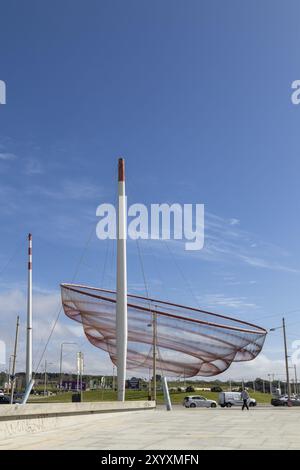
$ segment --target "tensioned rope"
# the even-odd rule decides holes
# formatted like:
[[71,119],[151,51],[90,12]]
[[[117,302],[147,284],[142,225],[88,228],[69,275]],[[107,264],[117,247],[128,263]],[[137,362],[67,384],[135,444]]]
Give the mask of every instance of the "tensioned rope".
[[187,287],[195,301],[198,307],[201,308],[199,301],[189,280],[184,273],[183,270],[176,259],[174,254],[169,244],[168,245],[168,240],[165,240],[165,246],[166,246],[172,260],[178,272],[182,278]]
[[[37,373],[53,334],[60,317],[61,313],[63,309],[61,302],[60,301],[59,309],[56,317],[53,324],[41,355],[36,367],[33,376]],[[93,225],[85,245],[82,251],[82,253],[76,266],[74,274],[72,278],[72,283],[74,282],[78,274],[80,268],[82,264],[93,235],[95,228]],[[103,284],[105,276],[106,270],[106,266],[108,255],[109,244],[109,240],[107,240],[107,248],[106,248],[104,264],[102,274],[101,284]],[[112,259],[114,256],[114,247],[113,245],[112,254]],[[117,199],[117,195],[115,193],[115,203]],[[113,259],[112,260],[111,266],[113,263]]]
[[[150,312],[151,310],[152,312],[152,307],[150,298],[149,297],[149,291],[146,278],[144,265],[141,251],[139,241],[140,240],[136,239],[138,250],[141,267],[144,283],[146,294],[146,298],[148,299]],[[165,376],[165,372],[163,369],[163,362],[159,346],[156,343],[157,356],[158,354],[159,360],[160,368],[162,376]],[[152,327],[154,327],[154,322],[156,321],[155,317],[156,313],[154,310],[152,313]],[[158,326],[156,322],[156,337],[158,334]],[[153,343],[152,348],[155,347]]]
[[[34,372],[33,377],[35,377],[36,373],[37,373],[49,344],[57,324],[64,306],[60,303],[60,306],[58,312],[47,339],[43,350]],[[80,267],[82,263],[88,247],[90,243],[95,229],[93,225],[87,241],[83,249],[82,253],[76,266],[74,274],[72,278],[72,282],[74,282],[79,271]]]

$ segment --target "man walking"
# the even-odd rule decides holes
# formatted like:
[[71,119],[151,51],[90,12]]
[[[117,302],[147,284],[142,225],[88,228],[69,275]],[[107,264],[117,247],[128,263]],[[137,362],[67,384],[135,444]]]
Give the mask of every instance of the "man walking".
[[246,407],[249,412],[249,408],[248,403],[250,397],[248,391],[244,388],[241,394],[241,397],[243,401],[242,410],[243,411],[245,407]]

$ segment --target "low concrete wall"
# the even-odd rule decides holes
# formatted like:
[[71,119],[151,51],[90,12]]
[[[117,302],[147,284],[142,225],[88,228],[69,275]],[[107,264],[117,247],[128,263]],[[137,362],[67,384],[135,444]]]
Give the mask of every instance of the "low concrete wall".
[[125,402],[97,402],[75,403],[41,403],[21,405],[0,405],[0,440],[5,439],[12,436],[44,431],[65,426],[70,426],[90,421],[92,415],[97,414],[118,413],[122,413],[130,411],[151,410],[155,408],[155,401],[127,401]]

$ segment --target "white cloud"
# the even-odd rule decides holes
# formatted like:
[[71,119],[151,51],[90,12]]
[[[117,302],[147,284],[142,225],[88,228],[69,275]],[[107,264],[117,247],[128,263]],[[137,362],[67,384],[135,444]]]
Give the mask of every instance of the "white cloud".
[[0,152],[0,160],[5,161],[11,161],[16,159],[17,158],[15,154],[13,153],[2,152],[1,154]]
[[240,225],[240,220],[236,218],[233,218],[229,219],[229,224],[234,226],[235,225]]
[[283,271],[293,273],[300,273],[300,270],[295,268],[290,267],[279,263],[278,262],[261,258],[258,258],[244,255],[240,255],[240,258],[246,263],[253,267],[255,267],[269,269],[280,271]]
[[98,199],[101,195],[102,191],[100,186],[95,185],[87,180],[82,180],[78,179],[76,180],[63,180],[55,187],[35,186],[31,186],[27,191],[28,194],[34,194],[38,193],[41,197],[42,196],[55,200],[74,200],[78,201],[94,199]]
[[284,380],[285,376],[285,368],[284,360],[277,360],[271,359],[264,354],[265,353],[260,353],[255,359],[251,361],[241,362],[234,362],[228,370],[218,376],[214,377],[222,380],[229,379],[229,378],[237,380],[253,380],[257,378],[263,378],[268,381],[268,373],[274,374],[275,380],[277,379]]
[[[108,354],[107,354],[91,345],[85,337],[82,326],[67,318],[62,310],[60,317],[38,371],[43,370],[44,358],[49,362],[49,371],[58,371],[59,367],[60,347],[62,342],[73,342],[77,344],[66,346],[64,354],[63,371],[76,373],[76,352],[80,350],[84,352],[85,360],[85,372],[98,374],[107,373],[111,373],[112,366]],[[17,363],[17,371],[25,371],[26,329],[26,307],[27,303],[25,290],[15,289],[7,290],[0,292],[0,341],[4,341],[6,348],[6,368],[8,363],[9,355],[12,354],[16,320],[17,315],[20,315],[20,322],[19,339]],[[60,291],[50,291],[39,288],[34,290],[33,303],[33,344],[34,372],[39,361],[52,327],[59,311],[61,304]]]
[[25,174],[29,176],[39,175],[43,173],[44,173],[43,167],[42,166],[41,161],[35,158],[28,158],[30,159],[26,159],[25,166]]
[[[184,245],[181,240],[175,240],[167,241],[168,245],[176,250],[176,255],[199,257],[202,261],[235,264],[243,264],[254,268],[267,269],[275,271],[281,271],[298,274],[300,273],[299,269],[289,265],[292,261],[292,258],[288,252],[280,247],[268,242],[260,241],[256,235],[241,229],[236,219],[230,219],[234,224],[228,224],[228,219],[226,219],[206,211],[204,230],[205,228],[204,247],[202,250],[188,253],[184,250]],[[155,241],[148,240],[147,243],[159,249],[163,246]]]
[[218,293],[216,294],[207,294],[198,298],[202,305],[212,308],[219,307],[226,307],[236,309],[249,308],[253,309],[259,307],[254,303],[248,301],[246,297],[235,297],[227,296],[223,294]]

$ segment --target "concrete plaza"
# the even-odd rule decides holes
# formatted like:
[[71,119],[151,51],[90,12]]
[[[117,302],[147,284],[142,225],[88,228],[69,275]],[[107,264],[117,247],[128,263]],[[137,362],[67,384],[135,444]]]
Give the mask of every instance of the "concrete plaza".
[[53,430],[31,433],[25,435],[7,438],[0,441],[0,450],[9,449],[92,449],[96,450],[135,449],[173,449],[199,449],[300,449],[300,408],[284,408],[262,407],[242,412],[240,408],[224,409],[187,409],[177,406],[169,413],[162,408],[144,411],[135,411],[124,413],[117,412],[99,415],[86,416],[70,426],[62,427],[58,430]]

